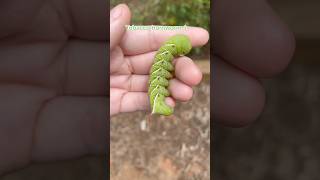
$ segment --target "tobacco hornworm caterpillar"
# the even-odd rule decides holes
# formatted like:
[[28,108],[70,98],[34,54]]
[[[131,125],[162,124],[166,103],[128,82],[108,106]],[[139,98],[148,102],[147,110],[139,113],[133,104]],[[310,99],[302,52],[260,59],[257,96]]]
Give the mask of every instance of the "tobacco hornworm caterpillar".
[[174,57],[181,56],[189,53],[192,47],[190,41],[188,37],[184,35],[175,35],[170,38],[161,46],[157,52],[152,66],[150,72],[149,84],[149,88],[148,92],[152,111],[152,114],[171,115],[173,112],[173,108],[169,106],[165,102],[165,97],[169,96],[170,94],[167,88],[169,84],[169,80],[173,77],[172,73],[174,69],[172,62]]

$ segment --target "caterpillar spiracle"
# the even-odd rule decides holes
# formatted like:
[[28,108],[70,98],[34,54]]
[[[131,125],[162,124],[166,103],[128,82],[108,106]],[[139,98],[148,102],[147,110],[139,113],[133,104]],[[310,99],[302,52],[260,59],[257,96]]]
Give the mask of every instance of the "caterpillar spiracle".
[[169,85],[169,80],[173,77],[174,67],[172,62],[174,57],[183,56],[189,53],[192,47],[189,39],[186,35],[182,35],[178,34],[180,35],[175,35],[170,38],[160,47],[155,56],[153,64],[150,71],[149,83],[149,87],[148,92],[152,113],[153,114],[158,114],[167,116],[173,113],[174,109],[165,103],[165,98],[171,95],[167,89]]

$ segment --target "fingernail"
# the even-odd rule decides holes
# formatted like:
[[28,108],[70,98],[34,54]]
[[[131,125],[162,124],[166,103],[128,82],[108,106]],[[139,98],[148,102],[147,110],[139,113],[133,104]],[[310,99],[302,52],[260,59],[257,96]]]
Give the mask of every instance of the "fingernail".
[[115,7],[111,10],[110,15],[111,19],[114,20],[121,16],[122,12],[122,8],[121,5],[119,5]]

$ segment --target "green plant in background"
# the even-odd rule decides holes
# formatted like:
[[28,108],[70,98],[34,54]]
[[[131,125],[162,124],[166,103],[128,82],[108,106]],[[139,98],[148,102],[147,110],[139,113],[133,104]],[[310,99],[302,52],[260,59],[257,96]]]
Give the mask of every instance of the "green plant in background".
[[199,26],[208,29],[209,27],[210,13],[209,15],[210,5],[210,0],[177,0],[175,1],[166,0],[162,1],[159,1],[159,3],[157,6],[158,21],[163,25],[182,25],[187,24],[185,25]]
[[[209,30],[210,12],[210,0],[174,0],[176,1],[168,0],[111,0],[111,7],[121,3],[126,3],[130,8],[132,12],[132,24],[139,25],[179,25],[183,26],[184,25],[197,26],[202,27]],[[194,48],[190,55],[199,55],[205,52],[209,52],[209,45],[204,46],[206,47],[200,48]]]

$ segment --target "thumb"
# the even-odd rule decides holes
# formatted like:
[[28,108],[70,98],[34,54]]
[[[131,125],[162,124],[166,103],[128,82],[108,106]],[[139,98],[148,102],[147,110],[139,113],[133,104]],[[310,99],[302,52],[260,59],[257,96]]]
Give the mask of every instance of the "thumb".
[[120,4],[113,8],[110,12],[110,50],[111,50],[120,43],[122,37],[126,30],[125,25],[129,25],[130,24],[131,14],[129,9],[127,5],[123,4]]

